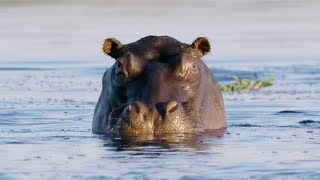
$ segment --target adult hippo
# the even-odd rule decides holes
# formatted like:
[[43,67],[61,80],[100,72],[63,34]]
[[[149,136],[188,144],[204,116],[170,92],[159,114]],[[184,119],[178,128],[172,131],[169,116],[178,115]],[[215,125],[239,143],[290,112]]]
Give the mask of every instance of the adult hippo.
[[103,46],[104,52],[116,60],[115,64],[106,71],[103,77],[102,85],[103,85],[102,91],[94,113],[92,129],[93,133],[107,133],[121,135],[155,134],[174,133],[193,133],[202,132],[206,130],[226,128],[226,123],[223,99],[218,83],[208,67],[204,63],[201,58],[210,51],[210,45],[208,40],[202,37],[198,38],[191,44],[182,43],[172,37],[164,36],[148,36],[135,42],[124,45],[117,40],[113,38],[106,39]]

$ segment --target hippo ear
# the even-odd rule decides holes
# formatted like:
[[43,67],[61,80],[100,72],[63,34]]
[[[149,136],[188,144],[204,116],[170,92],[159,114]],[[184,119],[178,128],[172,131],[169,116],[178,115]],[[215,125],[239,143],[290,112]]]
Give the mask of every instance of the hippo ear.
[[110,56],[114,58],[117,58],[118,56],[118,54],[120,50],[123,46],[121,43],[121,42],[114,38],[109,38],[105,40],[103,46],[103,51]]
[[210,44],[208,40],[209,39],[207,39],[203,37],[201,37],[197,38],[192,44],[192,47],[199,50],[202,55],[203,56],[209,52],[210,52]]

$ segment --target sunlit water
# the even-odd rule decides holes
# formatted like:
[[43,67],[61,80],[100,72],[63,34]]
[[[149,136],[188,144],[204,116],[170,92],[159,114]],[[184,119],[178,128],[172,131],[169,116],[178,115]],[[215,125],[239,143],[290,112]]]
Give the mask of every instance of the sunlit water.
[[[96,0],[92,5],[86,2],[53,4],[49,2],[29,3],[24,1],[13,3],[9,1],[0,3],[0,175],[0,179],[60,179],[64,178],[87,179],[123,178],[152,179],[245,179],[249,178],[268,179],[320,179],[320,173],[320,50],[319,1],[313,1],[262,1],[258,3],[249,0],[221,2],[211,1],[194,2],[190,1],[162,1],[155,4],[146,1],[130,2],[120,1],[106,3]],[[150,34],[171,35],[184,42],[190,42],[199,36],[207,36],[211,41],[215,51],[204,59],[221,84],[231,82],[233,76],[242,76],[252,78],[252,73],[257,73],[262,79],[270,75],[275,79],[273,86],[260,92],[235,94],[224,93],[228,125],[225,131],[200,136],[186,135],[169,135],[153,138],[149,137],[127,140],[112,140],[104,136],[91,134],[91,126],[93,111],[101,90],[101,78],[104,71],[112,64],[113,60],[104,56],[100,47],[104,38],[113,36],[126,43]]]

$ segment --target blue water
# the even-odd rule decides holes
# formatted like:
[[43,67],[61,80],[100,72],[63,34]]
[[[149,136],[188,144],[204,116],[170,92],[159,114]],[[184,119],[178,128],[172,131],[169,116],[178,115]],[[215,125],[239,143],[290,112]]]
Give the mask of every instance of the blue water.
[[[148,1],[112,1],[108,3],[96,0],[90,3],[85,1],[56,2],[42,1],[32,3],[20,1],[0,2],[0,175],[0,179],[106,179],[110,178],[139,179],[320,179],[320,174],[320,103],[320,47],[319,24],[318,1],[266,1],[256,2],[248,0],[244,1],[162,1],[155,4]],[[100,94],[102,74],[114,61],[103,55],[101,48],[102,40],[108,37],[116,37],[126,44],[149,34],[167,34],[185,42],[190,42],[199,36],[209,37],[214,48],[213,52],[203,59],[221,83],[230,83],[233,76],[242,76],[252,78],[255,72],[263,79],[271,75],[275,79],[273,86],[258,92],[232,93],[224,93],[228,127],[226,130],[204,135],[165,135],[157,137],[144,137],[111,141],[108,137],[91,134],[91,125],[94,108]]]

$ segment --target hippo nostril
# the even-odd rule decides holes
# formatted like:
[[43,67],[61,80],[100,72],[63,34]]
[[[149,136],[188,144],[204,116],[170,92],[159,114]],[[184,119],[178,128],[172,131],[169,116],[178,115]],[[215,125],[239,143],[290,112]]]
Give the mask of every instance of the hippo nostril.
[[133,103],[128,106],[129,111],[133,112],[138,114],[139,113],[143,113],[141,114],[147,113],[145,112],[149,110],[148,109],[146,105],[139,101],[137,101]]
[[179,106],[177,102],[175,101],[171,101],[166,105],[165,109],[166,113],[172,113],[177,110]]
[[140,113],[141,110],[137,103],[132,103],[134,104],[130,104],[128,107],[128,108],[131,112]]

